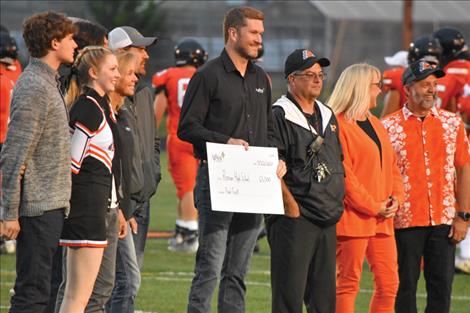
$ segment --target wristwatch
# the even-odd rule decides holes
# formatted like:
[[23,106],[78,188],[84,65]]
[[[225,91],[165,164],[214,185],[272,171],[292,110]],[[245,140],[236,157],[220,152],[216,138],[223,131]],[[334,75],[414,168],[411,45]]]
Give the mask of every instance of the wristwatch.
[[470,213],[466,212],[457,212],[457,216],[461,218],[465,221],[468,222],[470,219]]

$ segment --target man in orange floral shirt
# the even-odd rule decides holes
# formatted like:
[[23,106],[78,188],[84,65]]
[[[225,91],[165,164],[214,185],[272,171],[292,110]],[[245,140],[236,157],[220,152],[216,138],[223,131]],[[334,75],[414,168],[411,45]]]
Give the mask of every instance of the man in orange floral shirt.
[[388,132],[393,147],[398,157],[397,161],[404,181],[405,199],[396,214],[394,222],[398,254],[399,277],[400,281],[396,302],[396,313],[416,312],[416,293],[420,270],[420,259],[424,258],[424,273],[428,295],[426,313],[449,313],[454,267],[455,245],[466,237],[470,210],[470,148],[462,121],[458,115],[435,107],[437,79],[444,76],[444,72],[425,61],[418,61],[411,64],[403,73],[403,82],[408,100],[404,108],[382,120]]

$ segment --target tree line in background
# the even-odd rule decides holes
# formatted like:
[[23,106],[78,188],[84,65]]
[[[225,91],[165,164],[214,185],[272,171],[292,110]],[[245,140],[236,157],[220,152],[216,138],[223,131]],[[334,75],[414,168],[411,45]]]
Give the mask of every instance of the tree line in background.
[[88,0],[87,3],[95,21],[99,23],[109,30],[110,30],[118,26],[127,25],[131,26],[139,30],[142,34],[153,35],[157,33],[161,35],[165,32],[165,15],[160,8],[165,1],[144,1],[122,0],[104,1]]

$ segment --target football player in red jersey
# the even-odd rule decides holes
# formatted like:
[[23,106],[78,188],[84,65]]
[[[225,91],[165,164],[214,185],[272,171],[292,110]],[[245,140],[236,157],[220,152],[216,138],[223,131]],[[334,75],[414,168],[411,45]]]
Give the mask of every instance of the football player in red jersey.
[[470,130],[470,54],[464,38],[461,32],[457,29],[449,27],[443,27],[433,33],[433,37],[439,41],[443,49],[441,60],[441,65],[446,73],[446,76],[455,78],[459,82],[460,92],[456,100],[458,109],[462,115],[468,134]]
[[[470,137],[470,54],[464,38],[460,31],[454,28],[444,27],[434,32],[432,36],[438,39],[443,49],[441,60],[446,76],[453,77],[458,80],[462,89],[460,95],[457,99],[457,106],[463,118],[469,139]],[[470,237],[468,234],[466,238],[460,242],[460,252],[456,257],[455,263],[456,271],[470,274]]]
[[406,99],[402,82],[402,76],[403,72],[407,65],[407,60],[408,52],[404,51],[397,51],[393,56],[385,57],[385,61],[391,68],[384,71],[383,76],[383,85],[382,89],[384,96],[384,106],[381,115],[384,116],[397,110],[402,107]]
[[4,141],[5,141],[7,131],[7,127],[9,119],[10,96],[14,86],[21,72],[21,66],[18,60],[17,61],[18,49],[15,40],[11,37],[9,33],[5,31],[0,31],[0,89],[1,104],[0,107],[0,152]]
[[[9,119],[11,94],[14,86],[21,73],[21,66],[17,58],[18,54],[18,49],[15,40],[10,35],[7,29],[2,26],[0,33],[0,153],[6,137]],[[16,245],[15,240],[4,241],[3,238],[0,238],[0,253],[6,252],[7,253],[15,253],[16,249]]]
[[206,52],[198,42],[191,39],[187,39],[178,44],[175,48],[175,56],[176,66],[156,73],[152,79],[153,86],[156,90],[155,106],[156,118],[158,128],[165,111],[168,111],[167,122],[167,138],[168,166],[177,190],[178,204],[178,215],[176,220],[175,235],[169,242],[169,251],[197,252],[198,240],[197,236],[198,226],[197,212],[194,205],[193,194],[198,164],[194,156],[192,144],[181,141],[177,136],[177,131],[181,108],[188,83],[198,67],[204,64],[208,57]]

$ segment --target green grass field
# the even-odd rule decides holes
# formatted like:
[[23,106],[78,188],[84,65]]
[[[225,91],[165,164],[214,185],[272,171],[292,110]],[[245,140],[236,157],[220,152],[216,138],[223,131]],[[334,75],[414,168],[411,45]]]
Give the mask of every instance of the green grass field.
[[[167,240],[155,239],[149,239],[147,245],[142,276],[142,284],[136,302],[136,309],[147,312],[170,313],[181,313],[185,311],[191,279],[193,275],[194,255],[167,252]],[[271,311],[269,261],[269,249],[265,239],[261,243],[261,252],[254,255],[249,275],[246,279],[247,285],[247,313],[267,313]],[[161,156],[165,174],[156,195],[152,200],[151,230],[156,231],[172,230],[175,217],[176,198],[170,175],[166,172],[166,154]],[[9,291],[13,285],[15,277],[14,256],[8,255],[1,255],[0,288],[0,312],[6,312],[9,305]],[[453,295],[451,312],[456,313],[469,312],[470,302],[470,276],[456,275],[454,281]],[[356,313],[368,312],[368,306],[373,286],[372,275],[365,264],[361,285],[361,290],[356,302]],[[418,299],[419,312],[423,312],[425,304],[425,290],[423,280],[420,280]],[[213,312],[216,312],[216,297],[214,297],[213,306]]]

